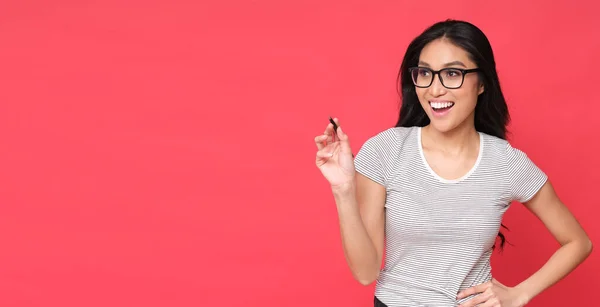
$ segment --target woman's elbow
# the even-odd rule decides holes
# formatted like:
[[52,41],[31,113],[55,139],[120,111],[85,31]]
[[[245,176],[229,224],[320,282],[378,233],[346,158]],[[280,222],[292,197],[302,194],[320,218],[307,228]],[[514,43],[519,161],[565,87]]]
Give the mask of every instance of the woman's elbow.
[[364,286],[368,286],[375,282],[379,276],[378,271],[377,273],[365,275],[366,276],[360,276],[355,274],[354,278],[362,285]]
[[585,247],[586,257],[590,255],[593,249],[593,244],[591,240],[592,239],[587,238],[586,241]]
[[364,286],[368,286],[372,284],[375,280],[376,279],[360,279],[358,280],[360,284]]

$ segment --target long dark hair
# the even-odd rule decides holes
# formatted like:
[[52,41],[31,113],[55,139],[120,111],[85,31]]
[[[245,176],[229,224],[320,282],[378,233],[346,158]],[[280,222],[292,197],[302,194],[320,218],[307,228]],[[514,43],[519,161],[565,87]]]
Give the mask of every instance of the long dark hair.
[[[448,19],[434,24],[425,30],[410,43],[406,51],[398,76],[398,89],[402,99],[399,117],[395,127],[427,126],[430,121],[418,99],[415,88],[408,69],[417,65],[421,51],[428,43],[440,38],[445,38],[468,53],[472,61],[480,68],[479,76],[484,86],[484,92],[479,95],[475,111],[474,121],[476,130],[506,140],[507,127],[510,117],[505,99],[501,89],[495,61],[491,45],[485,34],[477,26],[465,21]],[[498,235],[501,241],[500,248],[502,249],[506,241],[505,237],[500,231]],[[507,228],[503,223],[501,226]]]

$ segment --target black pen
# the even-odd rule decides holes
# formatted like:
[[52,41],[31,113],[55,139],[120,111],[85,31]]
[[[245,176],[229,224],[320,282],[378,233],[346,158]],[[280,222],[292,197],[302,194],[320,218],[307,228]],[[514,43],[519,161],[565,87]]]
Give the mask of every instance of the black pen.
[[[331,116],[329,116],[329,120],[330,122],[333,126],[334,132],[337,137],[337,129],[338,127],[334,120],[333,120]],[[354,158],[354,154],[352,154],[353,159]]]
[[337,136],[337,129],[338,127],[334,120],[333,120],[331,116],[329,116],[329,120],[332,125],[333,125],[334,132]]

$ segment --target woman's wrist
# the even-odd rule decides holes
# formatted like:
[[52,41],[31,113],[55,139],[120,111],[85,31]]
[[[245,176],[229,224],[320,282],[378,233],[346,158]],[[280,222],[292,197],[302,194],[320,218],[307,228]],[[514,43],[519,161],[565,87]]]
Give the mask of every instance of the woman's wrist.
[[340,184],[331,186],[332,192],[336,200],[342,201],[356,197],[355,196],[356,188],[356,184],[354,178],[353,180]]
[[517,292],[517,298],[519,305],[520,306],[524,306],[528,304],[531,299],[531,296],[527,290],[522,286],[520,285],[513,288],[513,290]]

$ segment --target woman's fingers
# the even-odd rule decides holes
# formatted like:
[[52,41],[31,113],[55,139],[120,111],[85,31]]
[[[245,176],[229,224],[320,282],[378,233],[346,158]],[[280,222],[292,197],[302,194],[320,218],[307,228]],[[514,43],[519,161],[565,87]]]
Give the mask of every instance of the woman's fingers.
[[[318,150],[321,150],[327,146],[333,144],[337,141],[343,141],[341,135],[341,130],[338,117],[333,119],[337,126],[338,130],[336,132],[332,123],[328,123],[325,130],[323,134],[315,137],[315,142]],[[346,143],[347,141],[348,137],[344,134]],[[337,133],[340,132],[340,134]]]
[[324,134],[328,136],[327,141],[328,143],[332,143],[334,140],[333,124],[329,123],[326,128],[324,132]]
[[325,141],[327,140],[328,136],[324,134],[315,137],[315,142],[318,150],[322,150],[326,145]]
[[317,156],[318,158],[327,159],[331,158],[334,155],[332,154],[334,153],[323,150],[319,150],[317,153]]

